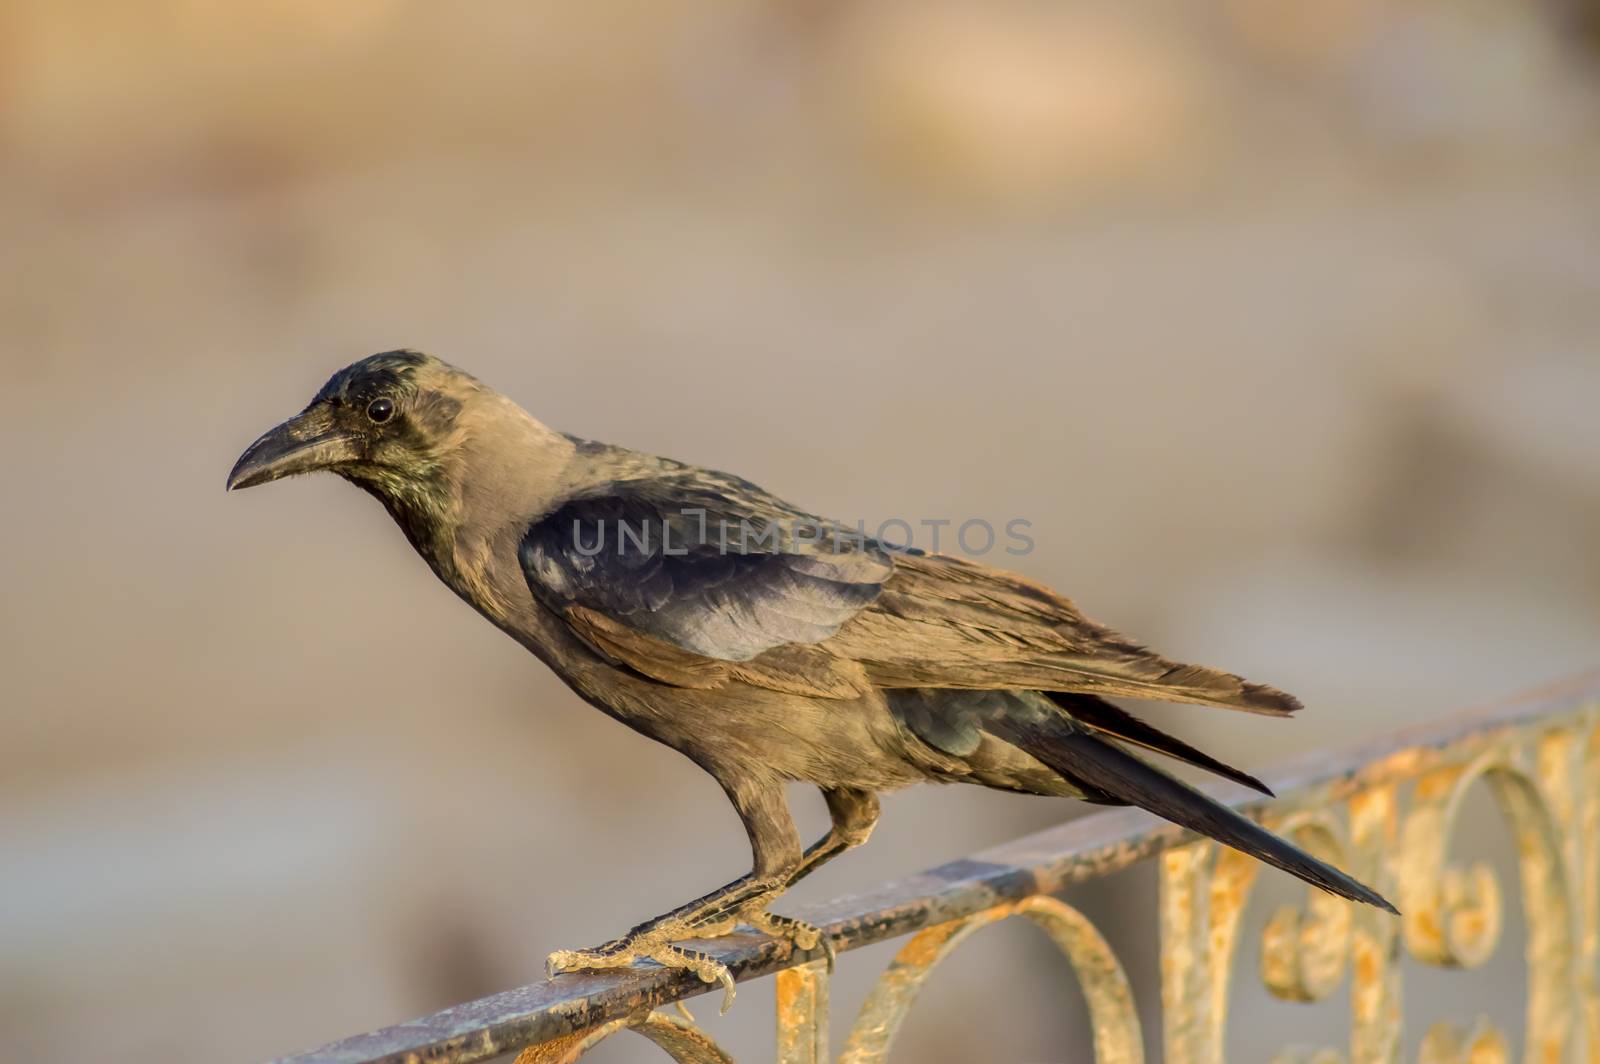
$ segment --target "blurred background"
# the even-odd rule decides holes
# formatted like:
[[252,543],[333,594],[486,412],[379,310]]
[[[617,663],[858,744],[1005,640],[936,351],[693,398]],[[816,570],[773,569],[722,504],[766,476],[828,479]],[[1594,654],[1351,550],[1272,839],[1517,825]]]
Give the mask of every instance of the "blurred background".
[[[0,531],[0,1038],[17,1061],[243,1062],[286,1053],[539,978],[546,951],[595,943],[747,869],[743,832],[708,776],[586,707],[437,583],[374,502],[328,476],[225,497],[222,479],[241,448],[356,356],[413,345],[465,366],[559,428],[738,472],[831,517],[1030,519],[1037,549],[1016,565],[1175,656],[1220,664],[1298,692],[1311,708],[1293,723],[1162,706],[1151,717],[1245,767],[1344,744],[1582,669],[1600,657],[1600,124],[1593,5],[1476,0],[1258,0],[477,3],[7,0],[0,4],[0,482],[6,503]],[[1084,1060],[1090,1052],[1075,985],[1041,935],[1009,925],[984,934],[937,972],[896,1056],[915,1064]],[[874,842],[795,892],[818,899],[948,860],[1084,811],[1072,804],[929,786],[892,797]],[[1144,867],[1072,894],[1117,944],[1148,1016],[1157,1009],[1153,874]],[[1340,1044],[1343,999],[1313,1009],[1266,1000],[1242,957],[1231,1057],[1259,1061],[1284,1040]],[[1521,953],[1513,930],[1487,972],[1407,982],[1416,1011],[1518,1024]],[[746,986],[730,1016],[701,1018],[743,1060],[770,1058],[771,982]],[[835,1035],[889,954],[879,947],[843,963]],[[1466,819],[1457,853],[1506,847],[1491,813]],[[643,1040],[615,1039],[594,1060],[656,1060]],[[1252,918],[1297,891],[1269,875]],[[822,832],[821,801],[795,794],[805,833]]]

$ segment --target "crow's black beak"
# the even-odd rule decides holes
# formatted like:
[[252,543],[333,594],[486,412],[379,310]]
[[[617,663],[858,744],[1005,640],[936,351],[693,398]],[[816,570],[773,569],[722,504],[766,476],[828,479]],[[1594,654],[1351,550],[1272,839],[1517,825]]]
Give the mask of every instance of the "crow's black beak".
[[319,403],[267,432],[248,447],[235,464],[227,479],[227,489],[246,488],[296,474],[329,468],[361,457],[360,440],[334,424],[331,409]]

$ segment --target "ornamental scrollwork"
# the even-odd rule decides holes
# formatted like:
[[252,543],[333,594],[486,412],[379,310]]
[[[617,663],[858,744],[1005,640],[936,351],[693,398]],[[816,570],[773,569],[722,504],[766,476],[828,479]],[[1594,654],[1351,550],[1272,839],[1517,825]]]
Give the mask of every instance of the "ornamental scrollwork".
[[[1480,783],[1491,793],[1515,842],[1517,878],[1527,945],[1524,1060],[1550,1061],[1600,1060],[1600,1016],[1594,969],[1600,953],[1600,922],[1595,889],[1600,876],[1600,737],[1593,708],[1564,719],[1463,736],[1457,744],[1398,752],[1359,773],[1270,805],[1263,816],[1267,825],[1394,896],[1403,915],[1400,921],[1313,891],[1301,908],[1282,907],[1271,915],[1261,939],[1259,969],[1263,984],[1279,999],[1308,1005],[1328,999],[1349,980],[1351,1017],[1348,1052],[1328,1047],[1285,1049],[1274,1064],[1363,1064],[1402,1060],[1401,949],[1422,962],[1450,969],[1475,969],[1495,953],[1507,915],[1508,892],[1487,862],[1461,863],[1450,856],[1464,799]],[[1229,988],[1243,911],[1260,869],[1249,859],[1204,840],[1169,849],[1162,857],[1163,999],[1167,1059],[1178,1064],[1222,1064],[1229,1017]],[[1427,1029],[1418,1057],[1421,1064],[1494,1064],[1511,1058],[1504,1032],[1482,1019],[1471,1025],[1440,1022]]]
[[620,1031],[631,1030],[642,1035],[662,1049],[676,1064],[735,1064],[732,1058],[706,1034],[688,1021],[657,1011],[647,1011],[614,1020],[594,1028],[525,1049],[513,1064],[572,1064],[597,1045]]
[[879,1064],[887,1059],[896,1034],[931,972],[964,940],[979,930],[1011,916],[1023,917],[1042,928],[1070,962],[1077,975],[1090,1011],[1096,1064],[1143,1064],[1143,1039],[1129,984],[1121,965],[1100,933],[1082,914],[1054,897],[1039,895],[925,929],[913,937],[896,956],[863,1005],[839,1064]]

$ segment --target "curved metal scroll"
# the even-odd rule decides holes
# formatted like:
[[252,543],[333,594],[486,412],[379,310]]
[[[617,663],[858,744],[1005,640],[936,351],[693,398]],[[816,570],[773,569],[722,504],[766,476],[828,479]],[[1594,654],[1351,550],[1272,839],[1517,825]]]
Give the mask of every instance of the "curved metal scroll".
[[918,994],[934,968],[973,932],[1011,916],[1025,917],[1044,929],[1073,965],[1085,995],[1094,1032],[1095,1060],[1100,1064],[1143,1064],[1143,1047],[1141,1029],[1126,974],[1102,936],[1082,914],[1051,896],[1036,896],[922,930],[899,952],[864,1004],[838,1064],[877,1064],[886,1060],[891,1045]]
[[[1356,778],[1297,795],[1270,826],[1396,898],[1403,920],[1312,893],[1303,910],[1281,909],[1273,915],[1261,942],[1261,979],[1276,996],[1293,1001],[1324,1000],[1353,972],[1349,1057],[1328,1048],[1287,1050],[1278,1062],[1395,1061],[1400,1060],[1400,947],[1426,963],[1455,968],[1477,967],[1495,952],[1504,918],[1501,884],[1486,863],[1462,864],[1449,856],[1465,794],[1480,780],[1489,788],[1516,841],[1527,945],[1525,1060],[1569,1061],[1586,1045],[1591,1060],[1600,1060],[1600,1012],[1593,969],[1600,943],[1600,735],[1593,709],[1566,719],[1469,737],[1456,745],[1402,751],[1371,767],[1372,783]],[[1243,911],[1260,866],[1205,840],[1170,849],[1162,856],[1163,988],[1167,1058],[1173,1064],[1219,1064],[1223,1060],[1232,967]],[[1507,1058],[1506,1038],[1496,1027],[1482,1020],[1469,1034],[1447,1023],[1430,1028],[1419,1058],[1426,1064],[1497,1064]],[[1348,807],[1350,828],[1342,831],[1337,815],[1340,805]],[[1413,779],[1408,809],[1401,787]]]
[[526,1049],[516,1059],[514,1064],[572,1064],[601,1042],[621,1030],[635,1030],[659,1046],[676,1064],[736,1064],[709,1036],[690,1024],[656,1010],[611,1021],[592,1029]]
[[[1352,941],[1352,903],[1308,886],[1304,906],[1281,905],[1272,916],[1262,936],[1259,969],[1263,984],[1278,998],[1299,1002],[1320,1001],[1334,994],[1344,982]],[[1233,963],[1243,914],[1263,865],[1237,850],[1217,848],[1204,910],[1209,929],[1206,965],[1206,1003],[1211,1011],[1207,1034],[1203,1036],[1208,1054],[1215,1060],[1223,1060],[1224,1017],[1228,1014]],[[1324,809],[1296,812],[1272,827],[1317,857],[1343,868],[1350,864],[1351,849],[1341,825]],[[1331,1050],[1305,1048],[1280,1059],[1322,1063]]]
[[1454,1025],[1442,1022],[1434,1025],[1425,1037],[1419,1053],[1418,1064],[1509,1064],[1510,1053],[1503,1034],[1489,1022],[1480,1020],[1470,1033],[1464,1034]]
[[[1469,787],[1480,778],[1488,784],[1516,839],[1528,936],[1527,1058],[1558,1061],[1566,1054],[1578,1017],[1573,1014],[1571,995],[1574,984],[1576,922],[1562,835],[1556,821],[1558,805],[1570,804],[1570,795],[1549,795],[1545,787],[1566,781],[1551,779],[1543,785],[1505,751],[1493,751],[1466,765],[1443,768],[1420,778],[1403,834],[1399,858],[1404,940],[1409,951],[1420,960],[1444,966],[1473,967],[1492,955],[1502,921],[1500,891],[1492,871],[1480,862],[1465,870],[1447,861],[1447,849],[1461,801]],[[1554,770],[1550,758],[1539,757],[1543,769]]]

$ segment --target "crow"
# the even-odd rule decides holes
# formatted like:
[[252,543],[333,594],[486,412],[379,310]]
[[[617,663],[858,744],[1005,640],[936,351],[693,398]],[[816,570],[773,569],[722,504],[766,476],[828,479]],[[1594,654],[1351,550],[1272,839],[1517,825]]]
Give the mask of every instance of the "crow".
[[[718,781],[743,822],[754,855],[750,873],[596,948],[551,953],[549,973],[625,967],[645,958],[725,986],[725,1009],[734,987],[726,966],[681,942],[725,935],[742,923],[803,948],[831,950],[818,928],[769,911],[775,898],[831,858],[866,841],[879,817],[878,793],[929,780],[1142,808],[1255,857],[1333,894],[1395,912],[1381,895],[1128,751],[1128,745],[1165,755],[1270,794],[1260,781],[1147,724],[1108,700],[1108,696],[1198,704],[1282,717],[1301,708],[1294,696],[1220,670],[1176,663],[1085,617],[1072,602],[1034,581],[960,557],[921,553],[815,517],[739,477],[554,431],[466,372],[418,351],[370,355],[333,375],[304,410],[251,443],[228,475],[230,491],[316,470],[332,471],[378,498],[435,574],[467,603],[549,666],[579,697],[636,731],[683,753]],[[803,849],[784,797],[789,780],[820,787],[833,825],[822,839]]]

